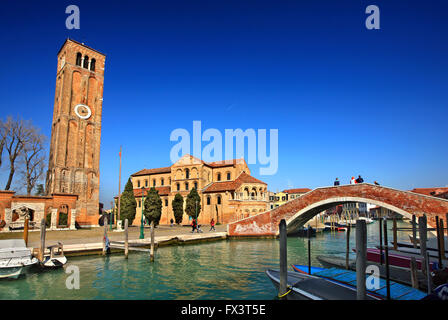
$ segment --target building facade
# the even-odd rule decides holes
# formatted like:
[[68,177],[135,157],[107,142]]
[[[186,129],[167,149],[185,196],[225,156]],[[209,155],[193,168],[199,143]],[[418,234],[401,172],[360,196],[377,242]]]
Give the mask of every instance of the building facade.
[[[137,202],[136,215],[132,225],[140,225],[143,200],[142,194],[147,192],[151,187],[155,187],[162,199],[162,213],[160,224],[169,224],[174,217],[172,206],[172,201],[177,193],[183,195],[185,208],[187,194],[195,187],[201,199],[201,211],[198,218],[199,224],[209,224],[212,218],[218,223],[226,223],[248,217],[266,211],[268,207],[267,184],[251,176],[250,171],[244,159],[236,159],[228,161],[213,162],[209,163],[198,159],[190,155],[185,155],[171,166],[152,169],[143,169],[131,175],[131,179],[134,189],[134,195]],[[184,212],[183,224],[189,223],[189,218]]]
[[49,229],[75,229],[76,207],[77,195],[69,194],[53,194],[50,196],[27,196],[15,195],[15,191],[0,191],[0,232],[23,228],[25,220],[25,216],[28,215],[31,229],[40,227],[40,223],[43,218],[49,218],[50,222]]
[[291,200],[297,199],[298,198],[304,194],[312,190],[308,188],[296,188],[294,189],[288,189],[281,191],[283,192],[271,193],[269,195],[269,209],[273,209],[282,205]]
[[67,39],[59,51],[56,78],[56,86],[48,170],[46,181],[46,191],[47,195],[58,193],[78,195],[77,206],[78,211],[76,221],[82,226],[98,226],[99,198],[99,171],[100,147],[105,55],[81,43]]

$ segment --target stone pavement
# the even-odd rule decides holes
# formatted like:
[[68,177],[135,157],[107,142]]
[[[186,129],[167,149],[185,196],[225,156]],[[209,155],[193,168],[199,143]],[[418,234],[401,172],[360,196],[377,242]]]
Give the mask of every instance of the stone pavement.
[[[58,231],[46,231],[46,246],[57,244],[58,241],[64,244],[64,251],[68,252],[76,248],[84,248],[88,250],[102,248],[102,244],[104,232],[104,227],[74,230]],[[209,231],[210,226],[206,225],[200,228],[204,231],[201,233],[191,233],[191,226],[176,226],[171,227],[166,225],[161,225],[154,229],[156,242],[162,244],[174,239],[181,242],[186,241],[195,241],[203,239],[226,238],[227,225],[215,225],[216,231]],[[145,239],[139,240],[140,228],[131,226],[129,229],[129,244],[138,243],[145,245],[149,244],[150,238],[150,228],[145,226],[144,231]],[[39,248],[40,240],[40,231],[31,231],[29,234],[28,247]],[[124,232],[117,232],[111,231],[108,226],[107,231],[110,241],[124,241]],[[23,232],[12,232],[10,233],[0,233],[0,240],[4,239],[23,238]]]

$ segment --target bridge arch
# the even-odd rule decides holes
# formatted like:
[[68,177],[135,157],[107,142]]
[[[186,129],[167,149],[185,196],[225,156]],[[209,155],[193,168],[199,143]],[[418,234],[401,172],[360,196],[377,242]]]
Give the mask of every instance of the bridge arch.
[[428,223],[431,227],[435,225],[435,218],[437,215],[444,216],[448,211],[448,200],[387,187],[374,185],[366,183],[360,184],[318,188],[311,191],[274,209],[228,224],[228,234],[231,236],[273,236],[278,235],[278,225],[281,219],[285,219],[288,229],[292,230],[302,225],[319,213],[325,210],[340,204],[355,202],[362,202],[374,204],[391,210],[410,219],[414,213],[418,216],[425,214],[428,218]]

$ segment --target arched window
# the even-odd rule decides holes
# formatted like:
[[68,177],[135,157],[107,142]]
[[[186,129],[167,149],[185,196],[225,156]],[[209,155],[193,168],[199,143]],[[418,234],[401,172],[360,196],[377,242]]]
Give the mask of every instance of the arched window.
[[94,59],[92,59],[90,65],[90,69],[91,71],[95,71],[95,66],[96,60]]
[[84,56],[84,60],[83,65],[84,68],[88,69],[89,62],[89,58],[86,54],[86,56]]
[[153,179],[153,187],[157,186],[156,185],[156,181],[157,180]]
[[140,185],[140,180],[137,180],[137,186],[139,189]]
[[148,181],[149,180],[145,179],[145,187],[148,187]]
[[218,173],[217,176],[217,181],[221,181],[221,173]]
[[229,172],[227,172],[227,180],[231,180],[231,173]]
[[76,56],[76,64],[77,66],[81,66],[82,55],[79,51]]
[[189,190],[189,185],[187,181],[185,184],[185,190]]
[[194,187],[197,191],[197,186],[198,186],[196,181],[195,183],[194,181]]
[[189,179],[190,173],[189,169],[186,169],[185,174],[186,172],[186,179]]
[[221,197],[219,194],[217,197],[217,204],[220,205],[221,203]]
[[209,195],[207,198],[207,205],[210,205],[211,203],[211,199]]
[[164,179],[162,177],[161,182],[162,187],[164,184]]
[[178,191],[180,191],[180,184],[178,183],[176,184],[177,190]]

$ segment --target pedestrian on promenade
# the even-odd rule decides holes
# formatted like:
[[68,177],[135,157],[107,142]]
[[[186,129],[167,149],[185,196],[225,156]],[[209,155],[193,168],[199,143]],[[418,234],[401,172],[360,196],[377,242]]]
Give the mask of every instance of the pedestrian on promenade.
[[356,183],[363,183],[364,182],[363,178],[359,175],[357,179],[356,178]]
[[172,228],[174,224],[174,220],[171,218],[170,220],[171,226]]
[[354,177],[352,177],[350,181],[350,184],[356,184],[356,181]]
[[193,234],[196,228],[196,221],[197,220],[193,219],[191,224],[192,228],[192,231],[191,231]]
[[215,224],[214,220],[212,217],[210,224],[211,227],[209,231],[212,231],[212,228],[215,232],[216,231],[214,226]]
[[337,177],[334,182],[334,186],[339,186],[340,184],[340,182]]

